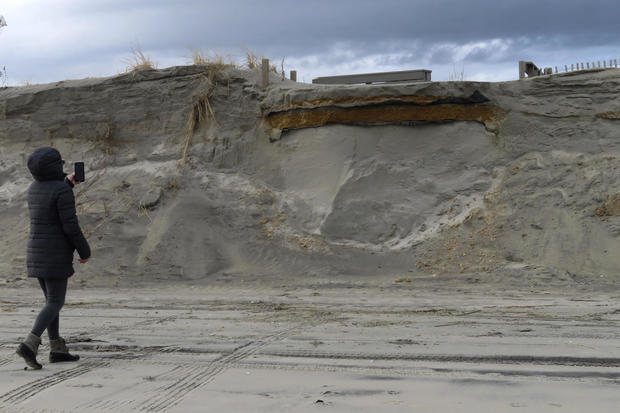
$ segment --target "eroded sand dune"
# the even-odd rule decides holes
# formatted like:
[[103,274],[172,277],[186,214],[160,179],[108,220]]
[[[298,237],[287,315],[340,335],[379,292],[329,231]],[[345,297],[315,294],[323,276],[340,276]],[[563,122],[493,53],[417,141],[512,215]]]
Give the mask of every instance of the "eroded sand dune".
[[0,228],[3,233],[0,270],[12,284],[25,273],[25,246],[28,228],[25,194],[31,180],[25,164],[28,154],[38,146],[50,145],[59,149],[67,161],[86,161],[88,181],[76,189],[80,220],[95,252],[81,282],[97,284],[225,277],[308,276],[314,274],[395,274],[413,278],[417,274],[461,274],[465,279],[539,283],[615,283],[620,265],[620,131],[619,70],[587,71],[502,83],[457,82],[386,85],[330,86],[299,84],[272,77],[272,85],[265,91],[258,86],[258,72],[192,66],[137,72],[104,79],[90,79],[0,90]]

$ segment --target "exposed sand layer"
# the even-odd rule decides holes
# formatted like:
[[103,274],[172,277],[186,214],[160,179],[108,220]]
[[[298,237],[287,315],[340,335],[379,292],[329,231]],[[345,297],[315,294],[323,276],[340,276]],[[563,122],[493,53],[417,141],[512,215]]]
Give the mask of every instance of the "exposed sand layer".
[[620,71],[595,70],[502,83],[460,82],[338,86],[312,85],[283,81],[273,74],[268,90],[257,87],[259,73],[212,66],[188,66],[154,71],[146,70],[104,79],[91,79],[0,90],[0,205],[0,228],[5,235],[0,253],[0,269],[8,284],[23,283],[27,221],[24,194],[31,180],[25,167],[25,158],[34,148],[48,144],[58,148],[68,161],[86,161],[88,181],[76,189],[80,219],[94,250],[93,260],[81,269],[80,281],[88,285],[187,279],[205,280],[226,274],[241,278],[249,276],[332,274],[462,274],[465,279],[516,274],[546,283],[590,283],[619,278],[620,220],[616,203],[620,188],[620,140],[615,113],[619,113]]

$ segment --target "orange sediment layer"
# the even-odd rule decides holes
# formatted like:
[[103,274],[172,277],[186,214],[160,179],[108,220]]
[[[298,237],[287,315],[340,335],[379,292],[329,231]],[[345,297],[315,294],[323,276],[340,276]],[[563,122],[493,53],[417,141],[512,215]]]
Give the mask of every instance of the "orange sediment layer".
[[609,120],[620,120],[620,112],[616,111],[617,112],[608,112],[599,114],[598,117]]
[[[412,121],[426,121],[430,122],[447,121],[476,121],[486,123],[496,121],[502,112],[498,107],[486,104],[464,104],[418,105],[410,103],[422,103],[408,100],[406,104],[391,103],[387,105],[383,99],[379,101],[375,100],[360,107],[322,107],[303,109],[296,109],[268,114],[266,118],[271,127],[282,130],[323,126],[329,124],[364,124],[397,123]],[[428,103],[436,101],[439,97],[433,97]],[[371,103],[380,103],[375,106]],[[399,96],[399,100],[404,100]]]

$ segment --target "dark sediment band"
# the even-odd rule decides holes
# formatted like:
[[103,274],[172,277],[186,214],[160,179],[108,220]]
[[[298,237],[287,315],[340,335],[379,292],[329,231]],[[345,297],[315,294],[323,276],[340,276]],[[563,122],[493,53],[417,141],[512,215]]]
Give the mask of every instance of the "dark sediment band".
[[485,123],[496,121],[502,114],[502,110],[496,106],[488,104],[489,100],[478,92],[474,92],[470,97],[420,96],[384,96],[359,98],[347,97],[335,99],[315,100],[311,102],[292,104],[286,107],[270,111],[265,116],[271,127],[282,130],[315,127],[331,124],[375,124],[398,123],[415,121],[426,122],[457,121],[475,121]]

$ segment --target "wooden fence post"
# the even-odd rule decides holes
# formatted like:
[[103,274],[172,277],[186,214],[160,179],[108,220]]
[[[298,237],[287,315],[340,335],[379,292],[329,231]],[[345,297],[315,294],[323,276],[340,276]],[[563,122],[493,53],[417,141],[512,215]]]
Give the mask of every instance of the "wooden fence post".
[[519,79],[524,79],[525,77],[525,61],[519,61]]
[[269,63],[269,59],[263,58],[262,61],[262,88],[264,89],[268,87],[269,83],[269,69],[270,71]]

